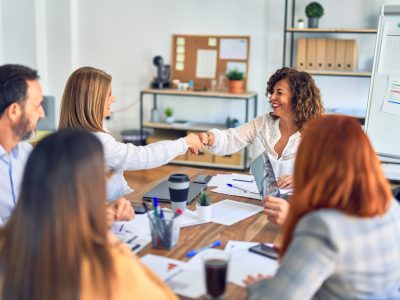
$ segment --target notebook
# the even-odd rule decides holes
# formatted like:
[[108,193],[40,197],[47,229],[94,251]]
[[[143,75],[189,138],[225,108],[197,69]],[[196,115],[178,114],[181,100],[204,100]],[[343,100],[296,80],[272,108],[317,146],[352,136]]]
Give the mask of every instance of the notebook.
[[[168,181],[164,180],[166,181],[163,181],[151,190],[150,191],[143,195],[143,199],[146,200],[152,200],[152,198],[156,197],[159,201],[164,202],[170,202],[170,197],[169,192]],[[188,198],[187,203],[188,204],[192,203],[195,198],[206,188],[206,185],[204,184],[195,183],[191,182],[189,188]]]

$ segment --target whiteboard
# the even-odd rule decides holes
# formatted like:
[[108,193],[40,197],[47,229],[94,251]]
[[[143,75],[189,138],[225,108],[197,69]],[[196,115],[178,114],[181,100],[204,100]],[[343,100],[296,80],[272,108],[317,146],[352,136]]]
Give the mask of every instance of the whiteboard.
[[381,11],[375,49],[373,66],[368,100],[365,130],[370,139],[375,150],[380,155],[393,158],[400,159],[400,5],[383,5]]

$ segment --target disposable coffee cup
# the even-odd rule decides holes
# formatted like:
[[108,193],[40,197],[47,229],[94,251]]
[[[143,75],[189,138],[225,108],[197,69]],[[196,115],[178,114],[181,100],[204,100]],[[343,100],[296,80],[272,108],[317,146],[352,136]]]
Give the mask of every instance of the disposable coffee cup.
[[178,208],[182,210],[186,209],[187,200],[188,196],[190,181],[189,177],[185,174],[176,173],[169,176],[168,182],[171,204],[172,211],[175,212]]

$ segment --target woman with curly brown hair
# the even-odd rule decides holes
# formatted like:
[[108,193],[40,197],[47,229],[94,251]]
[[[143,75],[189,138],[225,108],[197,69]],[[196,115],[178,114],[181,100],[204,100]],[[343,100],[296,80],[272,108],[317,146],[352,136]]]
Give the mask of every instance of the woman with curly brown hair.
[[[236,128],[225,130],[212,129],[205,133],[200,133],[200,138],[204,144],[208,145],[211,153],[219,155],[226,155],[237,152],[247,146],[252,145],[252,157],[255,158],[263,152],[267,153],[276,176],[279,188],[293,188],[293,181],[292,177],[294,161],[305,123],[317,116],[320,116],[324,111],[320,96],[319,90],[316,86],[314,81],[308,73],[285,67],[276,71],[270,78],[267,84],[267,95],[272,111],[256,118]],[[280,225],[284,220],[285,212],[287,204],[278,198],[268,197],[266,212],[271,221]]]

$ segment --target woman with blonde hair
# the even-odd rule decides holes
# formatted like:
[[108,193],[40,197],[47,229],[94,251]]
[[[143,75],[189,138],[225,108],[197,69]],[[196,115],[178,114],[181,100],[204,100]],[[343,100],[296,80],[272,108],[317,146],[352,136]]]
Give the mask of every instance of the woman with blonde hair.
[[393,198],[389,185],[383,174],[376,154],[357,120],[350,117],[329,115],[310,122],[298,149],[294,173],[294,195],[292,196],[288,219],[283,228],[283,244],[280,250],[281,265],[274,277],[257,281],[253,277],[247,278],[249,299],[296,299],[400,299],[400,206]]
[[105,162],[108,168],[115,170],[115,174],[111,179],[108,188],[108,199],[113,200],[117,199],[133,191],[128,185],[123,175],[123,170],[131,170],[150,169],[160,166],[169,162],[179,155],[184,154],[189,148],[194,154],[202,149],[203,145],[197,136],[192,134],[174,141],[162,141],[144,146],[138,146],[117,142],[113,136],[104,128],[103,121],[111,113],[110,108],[115,99],[112,93],[111,82],[111,76],[102,70],[90,67],[82,67],[73,72],[68,79],[62,98],[61,111],[59,124],[59,128],[76,128],[86,130],[92,132],[99,138],[103,145],[105,157]]
[[22,182],[21,191],[17,205],[9,221],[0,232],[0,289],[1,299],[39,300],[48,299],[66,300],[77,299],[177,299],[170,289],[149,270],[141,264],[138,258],[126,247],[108,232],[104,202],[106,198],[106,179],[102,145],[95,136],[87,132],[72,130],[64,130],[43,139],[33,150],[27,162]]

